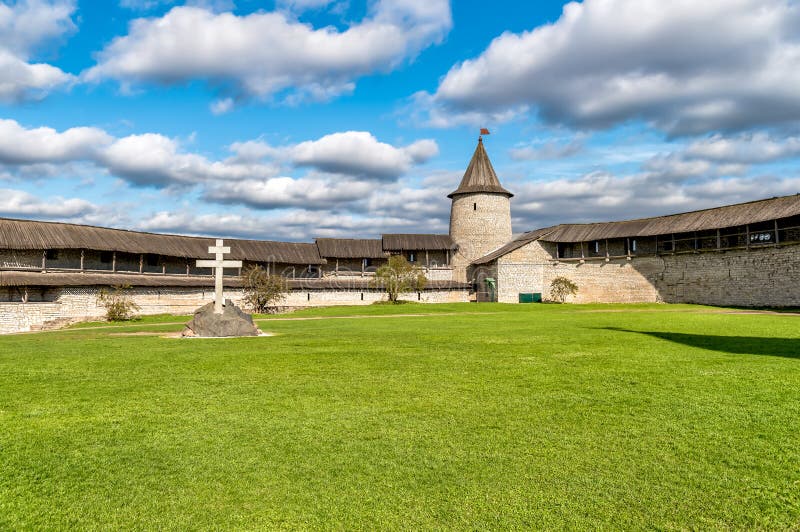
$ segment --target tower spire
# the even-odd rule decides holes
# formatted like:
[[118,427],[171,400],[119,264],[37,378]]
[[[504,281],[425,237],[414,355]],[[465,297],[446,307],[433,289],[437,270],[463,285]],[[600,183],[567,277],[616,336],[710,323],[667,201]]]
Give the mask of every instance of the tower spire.
[[[502,194],[509,198],[513,197],[512,193],[502,187],[484,147],[481,135],[478,140],[478,144],[467,169],[458,188],[447,196],[453,199],[455,195],[475,193],[489,193]],[[488,129],[481,129],[481,133],[485,131],[488,135]]]

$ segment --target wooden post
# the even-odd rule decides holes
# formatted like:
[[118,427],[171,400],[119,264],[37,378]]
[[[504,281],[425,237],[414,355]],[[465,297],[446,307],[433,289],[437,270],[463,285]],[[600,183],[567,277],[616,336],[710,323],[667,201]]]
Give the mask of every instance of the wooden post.
[[[362,258],[361,265],[361,277],[364,277],[365,275],[366,263],[367,259],[366,258]],[[363,299],[363,295],[362,293],[362,297]]]
[[693,248],[695,252],[698,252],[698,241],[697,232],[695,231],[694,233]]
[[116,252],[115,250],[112,254],[112,272],[116,272]]
[[339,271],[339,258],[336,258],[335,273],[338,277]]
[[716,232],[716,248],[718,252],[721,248],[721,234],[719,229],[717,229]]
[[746,247],[749,251],[750,245],[750,237],[749,224],[748,224],[745,226],[746,230]]
[[44,250],[42,256],[41,269],[42,271],[46,271],[46,262],[47,250]]
[[166,262],[162,261],[162,275],[166,275]]
[[584,249],[583,246],[583,242],[581,242],[579,243],[580,247],[581,259],[585,259]]
[[430,265],[429,260],[429,253],[427,249],[426,248],[425,253],[426,266],[428,269]]
[[141,274],[143,273],[144,261],[144,254],[140,254],[139,269],[139,273]]
[[190,263],[188,259],[186,261],[186,275],[189,276],[190,274]]
[[608,260],[610,256],[609,252],[609,248],[608,239],[605,239],[606,259],[607,260]]
[[674,233],[670,235],[671,239],[671,246],[673,255],[676,251],[675,237]]
[[778,223],[777,219],[775,220],[774,221],[775,239],[775,243],[776,247],[780,242],[779,233]]
[[84,271],[85,261],[85,250],[83,249],[81,249],[80,260],[80,270],[83,271]]
[[631,256],[630,242],[630,238],[628,237],[626,237],[626,252],[627,258],[630,258]]

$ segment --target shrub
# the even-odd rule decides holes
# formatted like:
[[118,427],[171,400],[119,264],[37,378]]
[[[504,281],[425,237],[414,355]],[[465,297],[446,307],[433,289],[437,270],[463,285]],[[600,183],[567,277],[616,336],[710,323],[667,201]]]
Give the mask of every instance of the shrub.
[[124,321],[128,321],[137,318],[136,312],[141,309],[136,303],[132,301],[128,293],[131,287],[127,285],[112,286],[112,290],[102,289],[98,295],[98,304],[106,309],[106,320],[111,322]]
[[375,279],[370,283],[374,287],[381,287],[386,291],[389,302],[396,304],[400,303],[399,298],[401,293],[413,291],[419,291],[425,288],[427,281],[421,269],[409,263],[405,257],[401,255],[392,255],[386,264],[377,269]]
[[245,304],[251,311],[259,313],[265,313],[272,310],[273,305],[282,299],[288,293],[289,289],[287,280],[281,276],[268,274],[264,268],[260,266],[254,266],[247,269],[242,272],[243,293],[243,299]]
[[550,287],[550,293],[553,300],[563,304],[568,296],[577,294],[578,286],[570,280],[564,277],[557,277],[552,280]]

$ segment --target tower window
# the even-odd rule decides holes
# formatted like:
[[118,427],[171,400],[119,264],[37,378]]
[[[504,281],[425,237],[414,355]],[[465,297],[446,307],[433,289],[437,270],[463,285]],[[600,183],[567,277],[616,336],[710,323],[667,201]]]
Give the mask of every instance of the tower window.
[[473,203],[473,210],[476,211],[477,209],[477,203]]

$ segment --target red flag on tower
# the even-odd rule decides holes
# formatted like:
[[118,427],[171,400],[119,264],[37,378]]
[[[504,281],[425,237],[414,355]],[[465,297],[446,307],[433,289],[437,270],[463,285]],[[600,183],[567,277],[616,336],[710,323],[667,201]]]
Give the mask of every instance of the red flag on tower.
[[481,128],[480,133],[482,135],[489,135],[490,133],[490,131],[486,128]]

